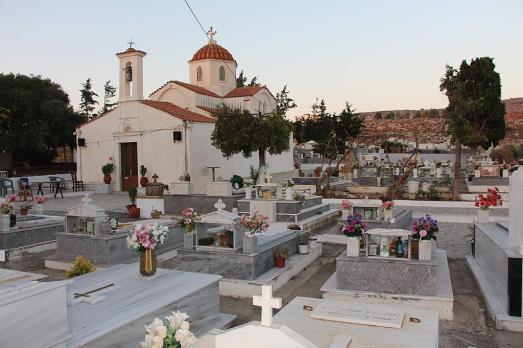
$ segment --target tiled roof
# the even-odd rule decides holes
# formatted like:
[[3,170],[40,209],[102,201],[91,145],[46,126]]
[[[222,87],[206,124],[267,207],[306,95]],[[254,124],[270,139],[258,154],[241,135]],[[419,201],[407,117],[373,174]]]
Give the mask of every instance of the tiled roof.
[[265,87],[258,85],[257,86],[247,87],[239,87],[232,90],[225,95],[224,98],[230,98],[239,97],[252,96]]
[[193,56],[190,62],[195,61],[207,59],[216,59],[228,61],[235,61],[233,57],[229,51],[221,46],[215,43],[210,42],[198,50]]
[[168,81],[160,87],[148,95],[150,96],[154,94],[160,90],[164,87],[171,83],[173,83],[186,88],[190,90],[199,94],[205,95],[218,98],[222,98],[219,95],[211,91],[199,86],[179,81],[173,80],[175,81]]
[[115,55],[119,56],[117,55],[122,55],[128,53],[132,53],[137,52],[145,55],[146,53],[146,52],[134,49],[134,48],[131,47],[129,48],[123,52],[120,52]]
[[142,103],[167,113],[182,120],[192,122],[215,123],[214,119],[208,117],[188,110],[182,108],[178,106],[168,102],[155,101],[149,100],[143,100]]
[[217,110],[216,108],[212,108],[204,106],[196,106],[199,108],[207,112],[212,113]]

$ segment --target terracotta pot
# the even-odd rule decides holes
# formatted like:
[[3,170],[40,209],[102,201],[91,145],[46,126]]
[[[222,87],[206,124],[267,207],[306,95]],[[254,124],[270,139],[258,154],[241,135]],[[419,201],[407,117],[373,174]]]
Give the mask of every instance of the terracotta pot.
[[110,184],[112,180],[112,179],[111,175],[104,175],[103,180],[105,184]]
[[285,266],[285,258],[279,257],[275,257],[275,267],[280,268],[284,268]]
[[146,187],[146,186],[148,183],[149,182],[147,177],[144,176],[140,178],[140,184],[142,187]]
[[140,218],[140,208],[139,208],[135,206],[129,209],[129,217],[132,218]]
[[28,211],[30,210],[21,208],[20,211],[20,215],[24,216],[28,215]]
[[146,249],[146,250],[140,252],[140,273],[144,276],[150,276],[156,273],[156,257],[155,250]]

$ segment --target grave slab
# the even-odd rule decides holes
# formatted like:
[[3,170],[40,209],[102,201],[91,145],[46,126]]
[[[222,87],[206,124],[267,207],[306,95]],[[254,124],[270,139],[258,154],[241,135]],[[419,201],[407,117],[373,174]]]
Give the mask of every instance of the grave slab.
[[[426,348],[433,347],[438,347],[439,324],[438,315],[436,311],[418,309],[405,306],[401,309],[404,313],[402,328],[390,328],[326,320],[313,319],[311,315],[316,309],[326,303],[331,307],[340,307],[345,306],[343,302],[301,297],[297,297],[275,315],[274,324],[286,326],[320,348],[329,348],[338,335],[350,336],[351,340],[349,347],[354,348],[387,347],[396,347],[415,348],[422,347]],[[368,311],[394,313],[399,309],[386,305],[363,305]],[[304,310],[304,306],[309,306],[313,308],[312,312]],[[419,319],[419,322],[410,322],[411,318]]]

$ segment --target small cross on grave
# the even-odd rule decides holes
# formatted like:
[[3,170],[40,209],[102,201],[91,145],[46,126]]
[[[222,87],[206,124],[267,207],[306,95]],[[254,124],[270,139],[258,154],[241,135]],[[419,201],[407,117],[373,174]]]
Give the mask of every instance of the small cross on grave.
[[272,297],[272,285],[262,285],[262,296],[253,296],[253,305],[262,307],[262,313],[261,322],[262,326],[271,327],[272,325],[272,309],[274,308],[278,309],[282,307],[282,299],[278,298]]
[[226,205],[220,198],[214,205],[214,206],[217,210],[218,211],[223,211],[225,209]]
[[92,202],[92,199],[90,198],[88,193],[86,193],[82,198],[81,200],[84,205],[87,205]]
[[153,178],[153,182],[156,183],[158,178],[160,177],[156,174],[155,174],[151,177]]
[[272,176],[268,173],[267,173],[266,177],[266,181],[269,185],[271,182]]

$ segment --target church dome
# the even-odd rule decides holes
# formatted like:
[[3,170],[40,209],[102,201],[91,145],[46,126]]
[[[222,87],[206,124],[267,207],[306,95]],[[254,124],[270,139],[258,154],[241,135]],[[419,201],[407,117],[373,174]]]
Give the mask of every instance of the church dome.
[[232,55],[228,50],[221,46],[215,43],[211,42],[201,48],[195,53],[190,61],[196,61],[208,59],[215,59],[227,61],[235,61]]

